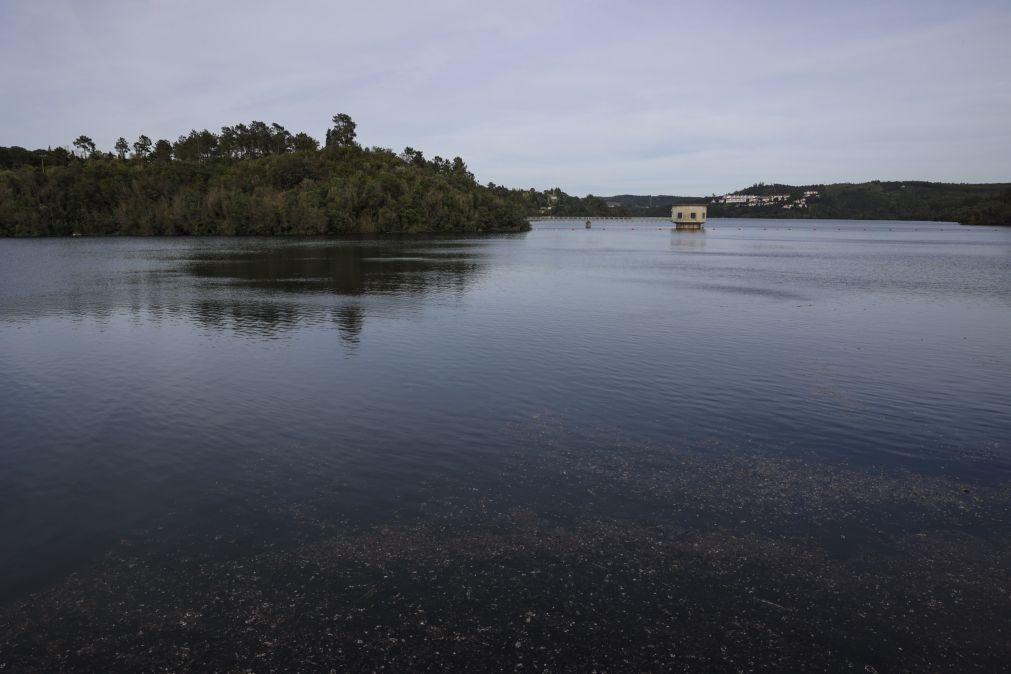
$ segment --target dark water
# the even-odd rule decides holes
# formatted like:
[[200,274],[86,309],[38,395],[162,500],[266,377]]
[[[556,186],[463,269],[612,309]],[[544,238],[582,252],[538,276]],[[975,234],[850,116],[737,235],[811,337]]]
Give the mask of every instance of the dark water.
[[[4,240],[0,249],[0,599],[14,603],[89,568],[125,540],[167,559],[187,545],[212,556],[306,544],[317,536],[293,531],[277,513],[295,507],[323,525],[359,529],[423,518],[448,495],[492,492],[499,503],[533,508],[561,528],[587,514],[646,522],[657,507],[634,486],[610,490],[608,472],[578,486],[600,498],[566,496],[577,480],[564,468],[610,456],[665,468],[668,448],[703,456],[761,456],[876,475],[903,474],[1000,487],[1011,474],[1011,230],[932,223],[753,221],[714,220],[705,234],[677,233],[646,221],[536,225],[530,233],[482,238],[417,238],[388,240],[160,239]],[[560,457],[556,473],[537,466],[548,455]],[[987,520],[965,525],[986,536]]]

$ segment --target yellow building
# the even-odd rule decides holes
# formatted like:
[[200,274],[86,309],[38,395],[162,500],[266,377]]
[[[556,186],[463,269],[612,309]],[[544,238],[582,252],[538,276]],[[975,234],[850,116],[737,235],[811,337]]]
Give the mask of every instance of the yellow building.
[[707,206],[698,204],[683,204],[673,206],[671,219],[675,224],[675,228],[679,230],[699,230],[703,228],[707,213]]

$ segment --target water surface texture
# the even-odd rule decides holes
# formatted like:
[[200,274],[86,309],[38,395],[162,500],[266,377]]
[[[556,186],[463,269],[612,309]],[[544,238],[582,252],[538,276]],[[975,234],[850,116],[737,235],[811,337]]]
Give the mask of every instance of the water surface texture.
[[[715,220],[704,233],[676,233],[657,220],[537,223],[530,233],[489,237],[344,240],[220,239],[0,240],[0,597],[7,612],[0,656],[24,667],[145,666],[174,659],[173,668],[234,668],[332,662],[363,667],[389,662],[406,667],[474,662],[568,668],[785,666],[797,661],[826,665],[990,667],[1008,654],[994,639],[992,617],[1007,610],[1007,485],[1011,470],[1011,231],[934,223]],[[889,605],[913,610],[868,629],[858,603],[831,605],[825,590],[864,573],[868,583],[846,590],[854,597],[901,577]],[[291,615],[272,615],[269,637],[243,649],[215,648],[213,640],[254,618],[235,612],[299,604]],[[981,569],[969,580],[906,565],[927,555],[939,565]],[[68,596],[96,606],[119,602],[77,619],[91,628],[67,629]],[[102,609],[129,615],[139,610],[135,625],[98,628]],[[169,623],[186,635],[160,635],[158,651],[136,634]],[[330,603],[316,616],[297,599],[325,595]],[[112,647],[74,645],[102,628]],[[943,604],[957,591],[974,622]],[[413,651],[414,638],[444,640],[444,647]],[[265,587],[232,586],[243,568]],[[312,564],[301,589],[284,585]],[[496,608],[525,592],[524,607]],[[555,625],[530,632],[553,609]],[[373,591],[343,595],[355,582]],[[353,622],[355,606],[374,622]],[[137,598],[154,585],[161,599]],[[230,599],[208,606],[227,586]]]

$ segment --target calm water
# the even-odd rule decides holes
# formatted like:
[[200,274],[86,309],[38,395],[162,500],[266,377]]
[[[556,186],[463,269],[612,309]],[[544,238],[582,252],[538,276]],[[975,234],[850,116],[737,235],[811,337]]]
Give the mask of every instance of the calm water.
[[[161,239],[3,240],[0,250],[0,598],[16,600],[92,563],[123,538],[155,546],[222,537],[282,547],[287,533],[267,516],[272,505],[302,500],[333,521],[356,526],[414,515],[445,493],[501,485],[505,474],[550,447],[576,455],[597,445],[692,448],[711,453],[758,452],[829,462],[1001,482],[1011,474],[1011,231],[932,223],[749,221],[722,220],[703,234],[674,233],[655,222],[537,224],[530,233],[486,238],[416,238],[391,240]],[[635,498],[598,506],[635,514]],[[515,503],[544,497],[516,489]],[[553,506],[561,522],[567,506]]]

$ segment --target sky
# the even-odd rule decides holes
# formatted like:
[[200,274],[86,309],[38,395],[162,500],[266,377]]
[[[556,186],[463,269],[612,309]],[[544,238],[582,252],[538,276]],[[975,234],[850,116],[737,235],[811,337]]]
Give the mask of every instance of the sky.
[[462,156],[479,180],[515,187],[560,188],[572,194],[722,194],[757,182],[803,184],[872,180],[1011,181],[1011,4],[1008,0],[747,2],[454,0],[343,2],[315,0],[0,0],[0,145],[67,146],[82,133],[110,151],[117,137],[175,138],[186,131],[260,120],[322,138],[333,114],[344,111],[356,120],[362,145],[422,149],[427,156]]

